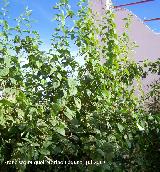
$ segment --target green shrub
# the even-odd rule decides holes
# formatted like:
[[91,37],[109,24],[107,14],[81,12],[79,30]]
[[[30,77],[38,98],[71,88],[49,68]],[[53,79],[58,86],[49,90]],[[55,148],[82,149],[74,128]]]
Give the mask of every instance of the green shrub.
[[[52,36],[52,42],[49,50],[43,51],[39,48],[43,45],[37,32],[30,29],[29,24],[31,12],[28,8],[24,14],[17,21],[17,26],[11,27],[2,13],[1,25],[0,52],[1,56],[0,77],[0,86],[2,97],[0,100],[0,129],[1,133],[0,142],[0,151],[1,171],[49,171],[124,171],[131,168],[132,164],[131,160],[134,154],[132,153],[136,133],[147,130],[147,126],[144,120],[143,111],[137,98],[134,93],[133,81],[141,78],[143,71],[140,65],[128,60],[128,53],[131,49],[128,46],[128,37],[125,32],[120,38],[115,31],[114,15],[112,11],[107,11],[104,17],[104,22],[99,25],[95,25],[94,18],[90,9],[83,5],[83,1],[79,3],[79,8],[77,12],[71,10],[67,0],[61,0],[54,9],[59,11],[55,17],[57,27]],[[66,162],[70,161],[70,164],[50,165],[51,162],[56,160]],[[33,164],[23,164],[23,161],[27,162],[31,161],[35,163],[41,160],[42,164],[37,165]],[[92,161],[97,162],[102,161],[102,164],[86,165],[86,163]],[[77,57],[84,60],[83,66],[75,60]],[[72,22],[74,17],[76,19],[72,28],[66,24]],[[72,45],[77,46],[77,54],[73,53]],[[73,165],[72,161],[83,161],[78,165]],[[25,64],[21,62],[21,58],[25,60]],[[101,64],[101,58],[105,60]],[[138,167],[142,167],[139,163]]]

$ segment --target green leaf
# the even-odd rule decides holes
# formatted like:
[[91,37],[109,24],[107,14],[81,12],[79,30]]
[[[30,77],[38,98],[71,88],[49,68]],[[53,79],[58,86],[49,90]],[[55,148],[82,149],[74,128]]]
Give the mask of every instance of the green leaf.
[[7,55],[6,57],[5,55],[4,61],[6,65],[7,68],[9,68],[11,63],[11,59],[9,55]]
[[140,131],[144,131],[145,129],[137,123],[137,126]]
[[17,34],[14,39],[14,43],[20,43],[20,38]]
[[66,109],[64,113],[66,117],[68,117],[71,121],[75,115],[75,112],[71,110],[67,107],[66,108]]
[[46,80],[44,79],[42,79],[41,82],[42,85],[45,85],[46,84]]
[[85,90],[87,91],[87,95],[90,97],[92,93],[89,89]]
[[36,64],[39,69],[42,65],[42,62],[36,61]]
[[9,26],[7,21],[5,20],[3,20],[4,27],[7,31],[9,27]]
[[9,74],[9,68],[3,68],[5,69],[0,69],[0,77],[1,77],[5,76]]
[[14,78],[10,78],[12,84],[16,85],[16,80]]
[[65,127],[62,125],[61,125],[57,127],[56,130],[58,133],[64,136],[65,136]]
[[18,109],[17,112],[18,112],[18,116],[22,118],[23,120],[24,115],[24,111],[20,109]]
[[59,87],[60,86],[60,82],[61,81],[57,80],[53,82],[53,88],[55,89]]
[[50,155],[50,151],[46,149],[41,149],[39,152],[43,155]]
[[53,142],[48,140],[44,142],[43,145],[44,148],[48,148]]
[[101,156],[105,157],[105,151],[104,153],[101,149],[97,149],[97,154],[98,152]]
[[1,112],[0,110],[0,125],[4,126],[6,122],[6,121],[4,116]]
[[37,147],[38,146],[39,148],[40,144],[36,143],[33,143],[30,145],[35,147],[36,146]]
[[61,81],[62,77],[63,76],[59,73],[58,72],[57,76],[60,81]]
[[75,103],[78,110],[82,109],[81,108],[81,100],[78,98],[74,98]]
[[122,132],[124,128],[121,124],[118,123],[117,125],[120,132]]

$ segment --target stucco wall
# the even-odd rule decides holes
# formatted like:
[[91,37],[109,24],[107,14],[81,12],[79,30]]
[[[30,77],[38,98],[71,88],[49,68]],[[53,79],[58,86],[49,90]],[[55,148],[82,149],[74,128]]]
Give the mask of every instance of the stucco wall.
[[[147,59],[151,61],[153,61],[159,58],[160,58],[160,34],[153,31],[139,18],[127,9],[122,8],[120,9],[114,10],[115,16],[116,16],[115,21],[117,25],[117,33],[120,35],[124,30],[124,18],[128,17],[128,15],[132,15],[132,20],[128,34],[129,34],[129,38],[136,43],[139,47],[135,48],[134,51],[129,58],[133,59],[138,62],[143,61]],[[110,5],[110,0],[89,0],[90,7],[97,13],[99,17],[97,18],[101,19],[104,12],[104,9],[108,9]],[[156,80],[158,80],[160,77],[159,75],[151,74],[146,77],[147,78],[142,79],[142,85],[144,92],[148,92],[149,89],[147,85],[149,85]]]
[[[129,32],[129,36],[131,40],[136,42],[136,44],[140,47],[135,48],[134,50],[133,57],[137,62],[147,60],[154,61],[160,58],[160,34],[153,31],[139,18],[131,12],[126,9],[120,9],[115,11],[116,16],[115,21],[117,25],[117,32],[120,34],[124,31],[123,26],[124,26],[124,22],[123,18],[127,17],[128,15],[132,15],[132,18],[130,27]],[[160,77],[159,75],[153,74],[149,74],[147,77],[142,79],[142,83],[143,89],[146,93],[149,90],[148,85],[149,85],[156,80],[158,80]]]

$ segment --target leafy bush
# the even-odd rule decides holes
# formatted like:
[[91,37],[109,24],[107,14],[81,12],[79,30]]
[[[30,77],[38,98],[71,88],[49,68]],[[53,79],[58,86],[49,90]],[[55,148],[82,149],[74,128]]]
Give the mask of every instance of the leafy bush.
[[[43,51],[39,48],[43,45],[37,32],[30,29],[30,19],[31,11],[26,8],[26,12],[17,19],[17,26],[11,27],[5,15],[1,14],[1,25],[0,52],[1,56],[0,79],[0,87],[2,95],[0,102],[0,129],[1,133],[0,144],[0,149],[1,171],[86,171],[125,171],[133,167],[132,158],[139,156],[138,151],[135,156],[133,148],[137,133],[147,130],[143,110],[140,106],[140,100],[138,100],[134,93],[133,81],[140,79],[143,73],[142,67],[134,62],[128,60],[128,54],[130,50],[128,47],[128,37],[125,32],[120,38],[115,31],[114,15],[112,11],[107,11],[104,17],[105,22],[95,25],[94,18],[92,11],[83,5],[84,0],[79,3],[79,8],[77,12],[71,10],[67,0],[61,0],[54,8],[59,11],[56,16],[57,26],[52,36],[52,42],[49,50]],[[42,162],[42,164],[24,164],[23,161]],[[84,60],[83,66],[75,60],[77,57]],[[77,46],[77,54],[73,53],[72,45]],[[50,164],[57,160],[64,163],[57,165]],[[92,161],[98,164],[90,165],[84,163]],[[75,17],[75,22],[67,27],[67,23],[72,22]],[[78,165],[73,165],[74,161],[80,161]],[[140,168],[142,164],[138,164],[136,167]]]

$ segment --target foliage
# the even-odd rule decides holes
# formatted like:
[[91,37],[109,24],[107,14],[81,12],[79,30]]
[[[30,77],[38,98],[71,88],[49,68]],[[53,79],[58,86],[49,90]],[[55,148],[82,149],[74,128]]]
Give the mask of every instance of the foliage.
[[[49,51],[42,51],[40,37],[36,31],[32,31],[30,27],[30,18],[31,12],[28,8],[17,20],[17,25],[13,27],[10,26],[6,15],[7,3],[1,16],[0,49],[1,60],[0,73],[0,87],[2,95],[0,102],[0,129],[1,133],[0,144],[0,149],[1,171],[124,171],[131,168],[132,164],[131,160],[134,156],[134,142],[143,143],[138,140],[143,132],[147,131],[148,127],[145,121],[144,112],[140,106],[140,102],[135,95],[133,81],[140,79],[143,73],[142,67],[134,62],[128,60],[128,54],[131,49],[128,46],[128,37],[125,32],[120,38],[115,31],[114,15],[112,11],[107,11],[104,17],[104,21],[95,26],[94,17],[91,10],[84,6],[84,0],[80,1],[78,11],[73,12],[68,4],[68,0],[59,0],[61,1],[53,8],[58,11],[55,19],[57,23],[57,27],[52,36],[52,43]],[[45,165],[23,164],[22,161],[31,161],[33,162],[45,160]],[[52,165],[48,163],[57,160],[69,163],[58,165]],[[101,164],[87,165],[84,163],[92,160],[95,162],[104,161],[106,162]],[[75,59],[76,57],[84,59],[84,65],[80,65]],[[72,47],[75,44],[77,48],[77,54],[72,54]],[[73,161],[83,161],[78,165],[73,165]],[[75,17],[73,27],[68,26],[67,23],[71,23]],[[18,163],[12,164],[11,160]],[[9,166],[6,162],[11,162]],[[136,166],[141,167],[141,163]]]

